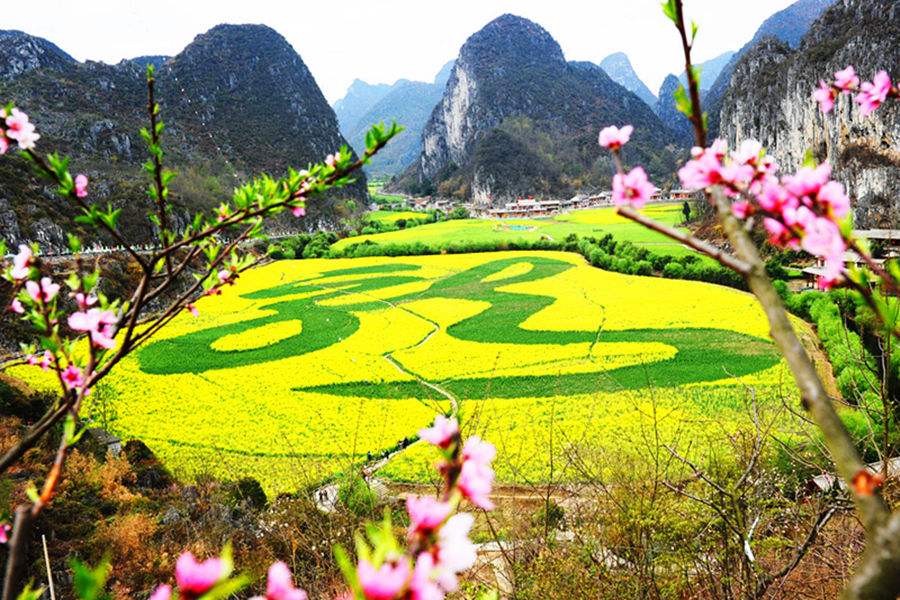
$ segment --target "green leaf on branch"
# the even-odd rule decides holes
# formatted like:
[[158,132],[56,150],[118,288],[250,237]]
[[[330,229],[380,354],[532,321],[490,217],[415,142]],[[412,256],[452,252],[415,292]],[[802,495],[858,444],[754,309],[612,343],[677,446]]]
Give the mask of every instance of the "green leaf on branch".
[[84,225],[89,225],[95,228],[100,221],[100,211],[98,211],[96,206],[92,205],[87,208],[82,209],[83,213],[75,217],[75,222]]
[[118,220],[122,212],[122,209],[113,209],[111,205],[108,205],[107,212],[98,212],[98,219],[110,229],[116,229]]
[[676,4],[676,0],[667,0],[662,3],[662,9],[665,15],[674,23],[678,25]]
[[691,45],[693,45],[695,39],[698,31],[698,26],[696,22],[692,20],[691,23]]
[[693,109],[691,100],[688,96],[685,87],[680,84],[673,94],[677,110],[689,118],[693,116]]

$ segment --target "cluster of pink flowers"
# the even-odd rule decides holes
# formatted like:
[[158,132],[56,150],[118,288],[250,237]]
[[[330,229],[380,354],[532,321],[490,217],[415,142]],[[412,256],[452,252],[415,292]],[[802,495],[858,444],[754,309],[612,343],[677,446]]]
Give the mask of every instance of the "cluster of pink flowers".
[[[620,172],[613,176],[612,187],[612,201],[617,206],[624,206],[629,205],[641,209],[658,189],[650,182],[646,173],[642,167],[638,166],[626,173]],[[600,146],[609,150],[617,157],[624,144],[628,143],[633,132],[633,126],[627,125],[620,128],[613,126],[608,126],[602,129],[598,139]]]
[[819,286],[827,289],[840,280],[843,272],[843,255],[847,248],[847,243],[841,232],[840,223],[850,212],[850,202],[842,184],[831,180],[831,168],[827,163],[814,167],[803,167],[796,174],[784,176],[780,179],[776,176],[777,164],[767,156],[759,143],[753,140],[745,141],[738,150],[728,155],[726,142],[717,139],[710,148],[693,148],[692,158],[679,172],[680,181],[687,189],[700,190],[719,185],[734,199],[731,207],[732,213],[742,220],[758,212],[763,214],[763,223],[771,243],[779,247],[800,248],[824,261],[825,269],[819,281]]
[[13,108],[8,114],[6,109],[0,109],[0,116],[6,128],[0,127],[0,154],[4,154],[9,150],[10,140],[16,141],[20,150],[27,150],[33,148],[40,135],[36,133],[35,127],[29,120],[28,115],[21,111],[17,108]]
[[68,324],[71,329],[78,332],[88,333],[92,344],[95,348],[110,349],[116,347],[114,338],[116,326],[119,320],[118,316],[112,310],[102,310],[98,308],[86,308],[96,302],[95,298],[88,297],[82,310],[71,314],[68,318]]
[[[716,140],[708,149],[694,147],[691,152],[692,158],[679,170],[678,174],[684,188],[695,190],[701,190],[717,185],[722,185],[728,194],[733,197],[744,191],[755,193],[761,190],[763,185],[773,177],[777,169],[777,164],[763,152],[761,144],[753,140],[744,141],[738,150],[728,156],[726,143],[722,140]],[[743,206],[738,204],[738,211]]]
[[490,465],[497,451],[492,445],[473,436],[463,444],[457,419],[438,415],[432,426],[419,432],[421,438],[442,450],[445,460],[438,466],[449,482],[444,499],[408,496],[406,506],[410,521],[408,539],[411,554],[390,557],[378,566],[363,558],[359,561],[356,574],[364,596],[369,600],[389,600],[403,598],[418,600],[440,600],[458,588],[458,575],[473,565],[476,559],[476,549],[469,536],[475,518],[469,513],[453,513],[460,500],[465,497],[476,506],[490,510],[493,506],[489,498],[495,474]]
[[53,282],[51,278],[47,277],[42,277],[39,282],[30,280],[25,283],[25,288],[30,298],[37,304],[45,304],[49,303],[57,296],[60,289],[60,285]]
[[856,94],[854,101],[860,106],[860,110],[863,116],[867,116],[879,108],[889,96],[900,97],[900,89],[894,86],[888,73],[883,70],[876,73],[872,82],[861,82],[852,65],[834,73],[834,80],[830,83],[821,80],[819,86],[813,93],[813,98],[818,102],[823,113],[829,113],[834,107],[837,97],[841,94]]
[[54,356],[49,350],[45,350],[43,354],[39,356],[35,354],[29,354],[26,358],[27,364],[40,367],[43,371],[47,371],[53,363]]

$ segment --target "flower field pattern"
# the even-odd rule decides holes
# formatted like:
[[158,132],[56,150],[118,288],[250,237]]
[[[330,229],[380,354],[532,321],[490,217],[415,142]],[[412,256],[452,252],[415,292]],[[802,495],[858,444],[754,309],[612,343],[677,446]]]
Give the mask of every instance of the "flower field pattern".
[[[161,336],[127,360],[104,385],[93,402],[111,402],[116,419],[109,426],[124,438],[141,438],[179,474],[257,477],[270,494],[301,489],[410,438],[456,399],[479,431],[501,442],[497,476],[506,481],[541,480],[548,461],[545,440],[550,426],[597,447],[614,447],[627,453],[623,440],[636,431],[650,401],[667,405],[667,427],[703,437],[710,423],[728,424],[740,409],[743,384],[771,385],[786,379],[772,344],[766,338],[766,322],[749,294],[707,284],[609,273],[586,265],[579,255],[555,252],[512,252],[418,257],[280,261],[247,273],[220,297],[201,299],[197,319],[183,313]],[[419,461],[418,443],[396,456],[381,472],[390,477],[415,480],[427,477],[432,465]],[[40,371],[23,369],[21,375],[34,379]],[[514,445],[503,448],[504,432]]]

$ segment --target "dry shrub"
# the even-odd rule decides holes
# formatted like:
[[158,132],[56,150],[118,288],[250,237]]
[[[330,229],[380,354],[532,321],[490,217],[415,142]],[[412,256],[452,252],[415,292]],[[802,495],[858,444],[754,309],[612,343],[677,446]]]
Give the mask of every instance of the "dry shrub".
[[157,530],[156,521],[150,516],[143,513],[134,513],[127,515],[123,515],[113,520],[102,523],[98,526],[95,539],[100,544],[108,548],[109,554],[114,557],[114,573],[124,574],[144,570],[148,565],[154,562],[155,551],[149,542]]
[[108,455],[103,462],[98,461],[88,453],[80,452],[76,449],[72,451],[67,461],[68,472],[78,472],[81,476],[81,481],[85,484],[97,487],[101,497],[105,500],[119,504],[131,503],[136,497],[126,486],[134,484],[135,476],[127,459],[123,456],[115,457]]

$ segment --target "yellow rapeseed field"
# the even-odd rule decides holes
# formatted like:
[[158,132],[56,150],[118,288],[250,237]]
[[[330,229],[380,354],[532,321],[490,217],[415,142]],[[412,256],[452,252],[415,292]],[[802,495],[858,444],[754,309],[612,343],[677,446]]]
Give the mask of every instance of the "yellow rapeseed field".
[[[199,318],[183,313],[148,346],[122,362],[94,395],[92,411],[113,416],[103,424],[122,437],[142,439],[180,476],[208,473],[227,478],[256,477],[269,493],[292,492],[352,467],[412,436],[456,400],[472,428],[498,444],[498,477],[508,481],[537,481],[549,477],[550,455],[555,454],[556,473],[566,470],[568,450],[578,445],[626,458],[637,456],[651,414],[664,435],[711,438],[744,419],[745,385],[755,386],[773,396],[788,377],[767,337],[766,322],[750,294],[703,283],[616,274],[589,267],[579,255],[557,252],[512,252],[412,257],[282,261],[248,272],[221,296],[198,301]],[[381,472],[387,477],[417,480],[428,476],[431,457],[414,445],[395,456]],[[37,386],[50,384],[37,369],[22,366],[14,373]]]

